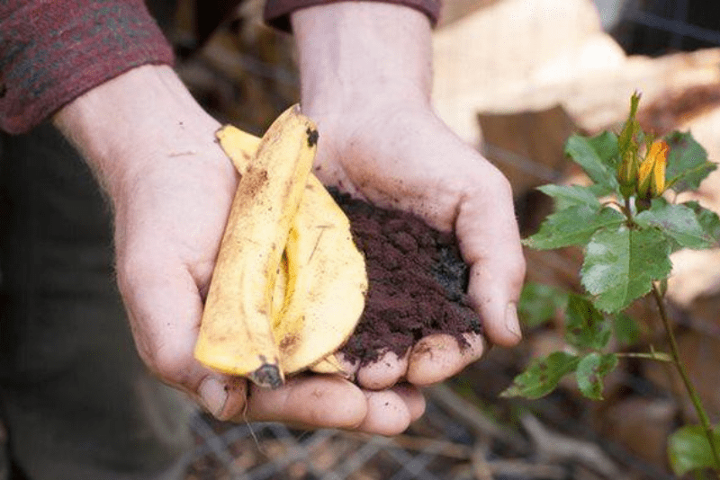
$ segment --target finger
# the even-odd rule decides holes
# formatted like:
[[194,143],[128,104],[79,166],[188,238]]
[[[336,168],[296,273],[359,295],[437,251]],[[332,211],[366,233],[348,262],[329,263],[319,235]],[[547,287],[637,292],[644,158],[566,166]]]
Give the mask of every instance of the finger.
[[251,385],[246,418],[255,421],[277,421],[297,425],[319,428],[353,428],[362,423],[367,413],[367,401],[362,391],[349,381],[334,375],[308,375],[289,379],[283,387],[275,390],[266,389]]
[[344,374],[350,379],[355,379],[358,371],[360,367],[360,360],[352,360],[347,357],[343,352],[336,353],[336,358],[340,365]]
[[361,387],[373,390],[382,390],[390,387],[404,377],[407,371],[409,351],[400,357],[395,352],[386,352],[377,360],[359,369],[356,376],[357,382]]
[[410,355],[407,376],[407,381],[413,385],[424,386],[440,382],[458,373],[469,364],[479,359],[483,355],[485,341],[482,336],[475,334],[465,334],[468,346],[460,346],[456,338],[446,334],[438,334],[425,337],[414,346]]
[[362,422],[356,429],[363,432],[372,434],[387,435],[387,436],[399,434],[407,429],[413,419],[409,406],[406,402],[405,393],[392,390],[384,390],[380,391],[366,391],[365,394],[367,398],[367,414]]
[[246,389],[244,380],[218,373],[200,364],[193,356],[194,345],[197,338],[203,305],[195,280],[189,272],[177,263],[158,261],[159,256],[145,262],[138,256],[122,262],[118,267],[118,282],[126,304],[138,352],[150,370],[166,383],[186,392],[212,414],[223,420],[244,409]]
[[467,196],[461,204],[455,226],[461,251],[466,262],[471,266],[468,293],[483,321],[484,332],[491,343],[503,346],[511,346],[517,344],[522,337],[517,315],[517,305],[525,274],[525,263],[513,206],[512,194],[506,178],[493,169],[489,169],[486,181],[487,189],[479,189]]
[[410,414],[411,422],[415,421],[424,414],[426,406],[425,398],[420,389],[415,386],[408,383],[401,383],[392,387],[392,391],[399,395],[402,398],[406,405]]
[[203,379],[199,385],[196,400],[211,414],[217,419],[225,421],[240,415],[245,411],[247,395],[247,380],[240,377],[234,377],[218,374],[210,374]]

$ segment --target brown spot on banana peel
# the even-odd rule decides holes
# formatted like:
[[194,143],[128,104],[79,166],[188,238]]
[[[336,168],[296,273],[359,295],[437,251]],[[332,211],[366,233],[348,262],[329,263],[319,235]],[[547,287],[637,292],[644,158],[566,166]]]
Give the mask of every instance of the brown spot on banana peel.
[[244,174],[242,180],[246,187],[245,196],[248,200],[255,197],[263,186],[268,180],[268,173],[266,169],[258,169],[251,165],[250,165]]
[[319,137],[319,132],[315,129],[307,128],[306,132],[308,139],[308,145],[309,147],[313,147],[318,143]]
[[299,339],[298,335],[294,334],[285,335],[280,341],[279,345],[281,352],[291,351],[293,347]]

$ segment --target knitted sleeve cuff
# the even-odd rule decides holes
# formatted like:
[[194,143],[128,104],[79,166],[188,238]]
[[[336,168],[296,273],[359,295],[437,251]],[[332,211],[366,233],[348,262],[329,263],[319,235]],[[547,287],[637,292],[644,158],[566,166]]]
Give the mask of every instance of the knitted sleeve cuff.
[[[290,25],[289,14],[298,9],[341,1],[358,1],[356,0],[267,0],[265,5],[264,16],[266,23],[276,28],[286,31],[290,31]],[[377,1],[402,5],[417,9],[428,16],[433,26],[436,25],[439,17],[441,5],[441,0],[360,0],[363,1]]]
[[135,67],[146,64],[173,64],[172,49],[146,8],[143,0],[109,1],[77,0],[7,0],[0,5],[0,129],[10,133],[23,133],[43,121],[64,105],[94,87]]

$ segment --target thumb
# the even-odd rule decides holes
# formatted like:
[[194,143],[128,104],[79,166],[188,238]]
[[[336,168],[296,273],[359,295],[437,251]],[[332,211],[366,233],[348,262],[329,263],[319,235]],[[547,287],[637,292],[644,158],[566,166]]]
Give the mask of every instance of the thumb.
[[521,333],[517,315],[517,306],[525,275],[525,264],[513,204],[512,194],[507,179],[497,172],[490,176],[485,188],[466,196],[460,206],[455,227],[462,253],[471,270],[468,293],[482,318],[485,334],[492,343],[504,346],[513,346],[521,340]]

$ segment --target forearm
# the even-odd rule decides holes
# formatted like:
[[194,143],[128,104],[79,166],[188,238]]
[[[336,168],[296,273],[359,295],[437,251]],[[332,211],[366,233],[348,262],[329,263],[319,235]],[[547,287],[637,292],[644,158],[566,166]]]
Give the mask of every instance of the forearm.
[[53,117],[54,124],[65,134],[84,156],[109,194],[112,199],[126,189],[128,183],[145,169],[173,157],[199,153],[200,148],[218,149],[213,143],[215,131],[220,125],[202,110],[169,66],[143,66],[129,71],[87,92],[65,106]]
[[341,2],[333,4],[303,9],[292,13],[291,20],[298,47],[303,109],[313,112],[320,108],[346,108],[373,105],[376,101],[413,102],[428,103],[432,84],[432,66],[431,25],[427,16],[414,9],[399,5],[375,2]]

